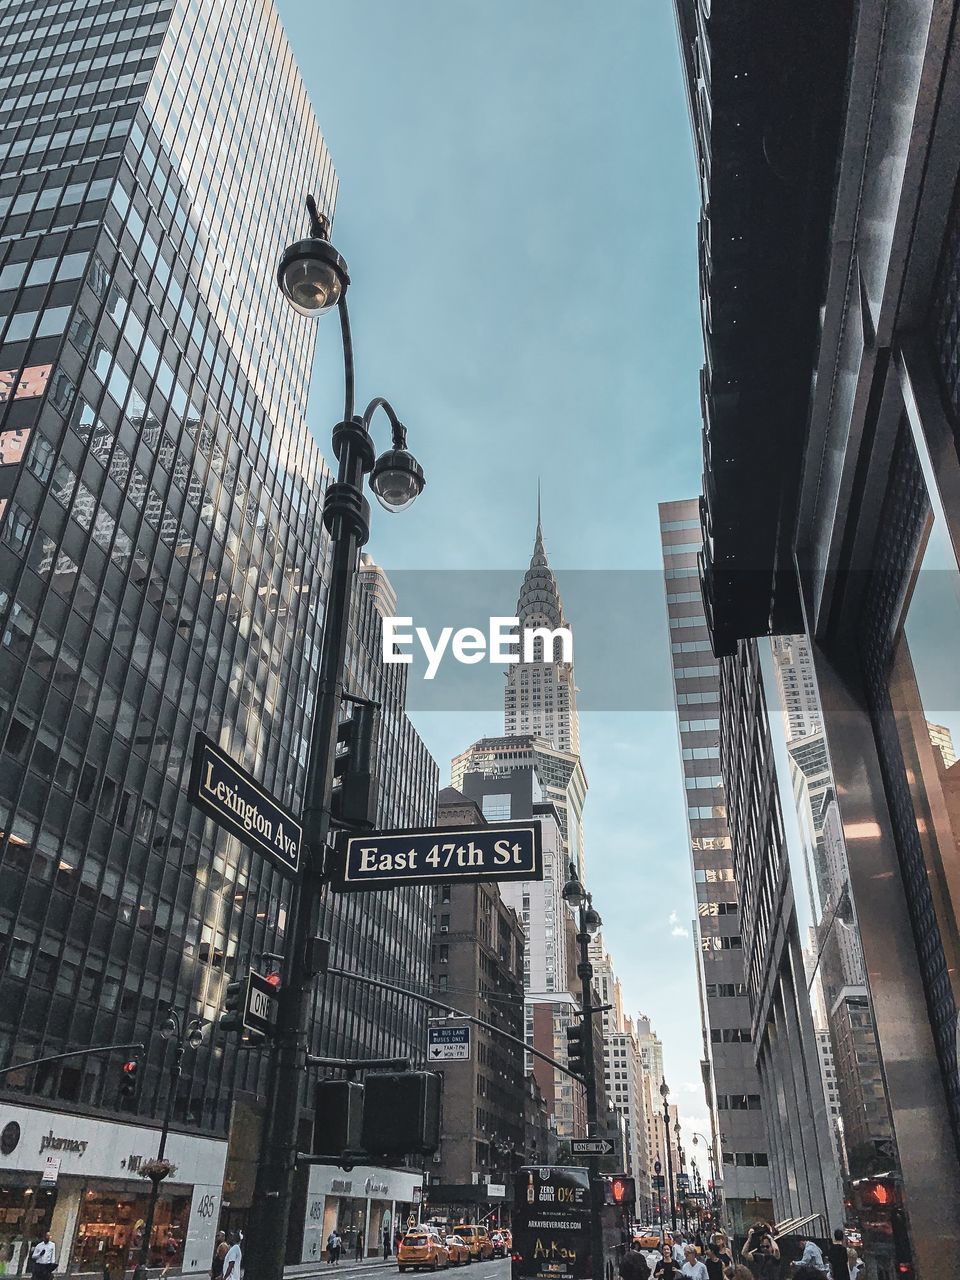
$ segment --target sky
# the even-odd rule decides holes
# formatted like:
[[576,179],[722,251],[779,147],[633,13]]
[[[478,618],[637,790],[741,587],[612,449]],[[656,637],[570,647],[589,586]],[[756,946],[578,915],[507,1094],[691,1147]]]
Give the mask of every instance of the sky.
[[[694,906],[675,718],[671,706],[666,612],[659,577],[658,502],[699,493],[701,465],[698,376],[701,359],[696,248],[698,192],[672,9],[664,0],[521,0],[279,0],[278,5],[341,181],[333,240],[348,262],[359,402],[384,394],[408,425],[410,446],[426,470],[427,486],[415,505],[398,517],[375,510],[369,552],[392,575],[403,611],[430,586],[433,607],[448,600],[455,627],[474,622],[464,602],[503,596],[499,613],[510,614],[533,548],[539,480],[545,541],[579,650],[594,654],[579,665],[582,758],[590,786],[585,815],[587,876],[631,1014],[648,1013],[663,1041],[668,1082],[689,1126],[709,1133],[699,1069],[701,1041],[690,924]],[[448,782],[450,758],[481,735],[502,733],[502,675],[491,672],[459,700],[412,696],[412,717]],[[309,417],[326,453],[342,399],[340,346],[335,318],[320,332]],[[598,692],[603,669],[631,672],[631,695],[622,703]]]

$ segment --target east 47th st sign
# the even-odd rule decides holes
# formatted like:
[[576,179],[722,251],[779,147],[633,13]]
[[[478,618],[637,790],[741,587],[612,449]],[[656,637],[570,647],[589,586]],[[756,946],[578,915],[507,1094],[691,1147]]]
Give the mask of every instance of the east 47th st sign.
[[433,828],[409,831],[391,831],[344,838],[335,851],[332,872],[333,887],[342,893],[446,881],[460,883],[513,880],[541,880],[543,876],[540,824],[537,820],[526,823],[502,825],[493,824],[482,828]]

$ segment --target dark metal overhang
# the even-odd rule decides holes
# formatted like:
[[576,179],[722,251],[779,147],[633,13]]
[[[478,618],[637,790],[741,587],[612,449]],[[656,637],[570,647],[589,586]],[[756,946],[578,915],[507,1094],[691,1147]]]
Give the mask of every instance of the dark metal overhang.
[[701,510],[704,538],[700,577],[716,654],[732,654],[741,638],[803,630],[793,562],[793,543],[811,379],[814,362],[848,59],[851,0],[723,0],[676,0],[681,41],[693,42],[682,51],[704,201],[698,235],[705,360],[701,376],[704,470]]

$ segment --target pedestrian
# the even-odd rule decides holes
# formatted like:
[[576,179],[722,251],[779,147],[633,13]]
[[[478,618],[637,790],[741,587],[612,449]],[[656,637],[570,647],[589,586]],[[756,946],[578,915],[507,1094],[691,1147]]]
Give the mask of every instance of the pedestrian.
[[629,1249],[625,1250],[619,1264],[619,1273],[623,1280],[649,1280],[650,1274],[650,1268],[647,1259],[640,1249],[639,1243],[632,1243]]
[[215,1245],[211,1269],[211,1280],[222,1280],[224,1260],[226,1254],[229,1248],[225,1231],[219,1231],[216,1236],[215,1241]]
[[662,1256],[655,1266],[654,1274],[655,1280],[676,1280],[680,1276],[680,1272],[673,1260],[672,1253],[669,1245],[666,1245]]
[[712,1242],[716,1249],[717,1255],[725,1268],[731,1268],[735,1265],[731,1248],[728,1237],[724,1231],[716,1231],[712,1237]]
[[847,1260],[849,1280],[862,1280],[865,1270],[865,1265],[858,1253],[852,1246],[847,1249]]
[[791,1276],[791,1280],[822,1280],[825,1273],[814,1265],[798,1263]]
[[710,1241],[706,1246],[703,1260],[709,1280],[725,1280],[725,1265],[716,1242]]
[[165,1277],[175,1264],[180,1254],[180,1245],[176,1238],[168,1228],[162,1247],[163,1268],[161,1274],[161,1280]]
[[355,1245],[355,1260],[360,1261],[362,1260],[364,1255],[363,1244],[363,1228],[357,1229]]
[[725,1267],[725,1280],[753,1280],[752,1273],[749,1268],[741,1263],[732,1263]]
[[382,1237],[382,1244],[383,1260],[388,1261],[391,1255],[391,1234],[388,1228],[383,1230]]
[[828,1248],[827,1257],[834,1280],[847,1280],[844,1269],[848,1266],[846,1245],[844,1243],[844,1233],[843,1228],[836,1228],[833,1234],[833,1239]]
[[696,1247],[687,1243],[684,1247],[684,1260],[680,1274],[690,1280],[709,1280],[709,1275],[704,1263],[698,1259]]
[[56,1247],[50,1235],[48,1230],[34,1247],[30,1255],[32,1270],[36,1280],[49,1280],[56,1269]]
[[750,1229],[742,1251],[742,1258],[756,1280],[778,1280],[780,1269],[780,1251],[773,1238],[772,1231],[767,1223],[758,1223]]
[[223,1258],[222,1280],[240,1280],[242,1269],[242,1253],[239,1239],[235,1238],[228,1248]]
[[818,1272],[822,1276],[826,1276],[831,1273],[823,1257],[822,1252],[816,1242],[808,1239],[804,1241],[804,1249],[798,1263],[798,1267],[808,1266]]
[[682,1232],[675,1232],[672,1237],[672,1242],[671,1249],[673,1260],[678,1268],[682,1267],[685,1259],[684,1255],[685,1243]]

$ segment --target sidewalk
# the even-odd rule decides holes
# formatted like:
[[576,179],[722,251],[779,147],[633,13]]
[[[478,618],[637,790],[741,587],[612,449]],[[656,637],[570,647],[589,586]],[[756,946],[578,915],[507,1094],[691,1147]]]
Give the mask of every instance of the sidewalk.
[[369,1271],[376,1269],[397,1269],[397,1262],[395,1254],[384,1262],[382,1256],[366,1258],[360,1261],[353,1259],[341,1259],[340,1263],[328,1264],[324,1258],[298,1264],[292,1264],[285,1267],[284,1276],[299,1279],[316,1275],[339,1275]]

